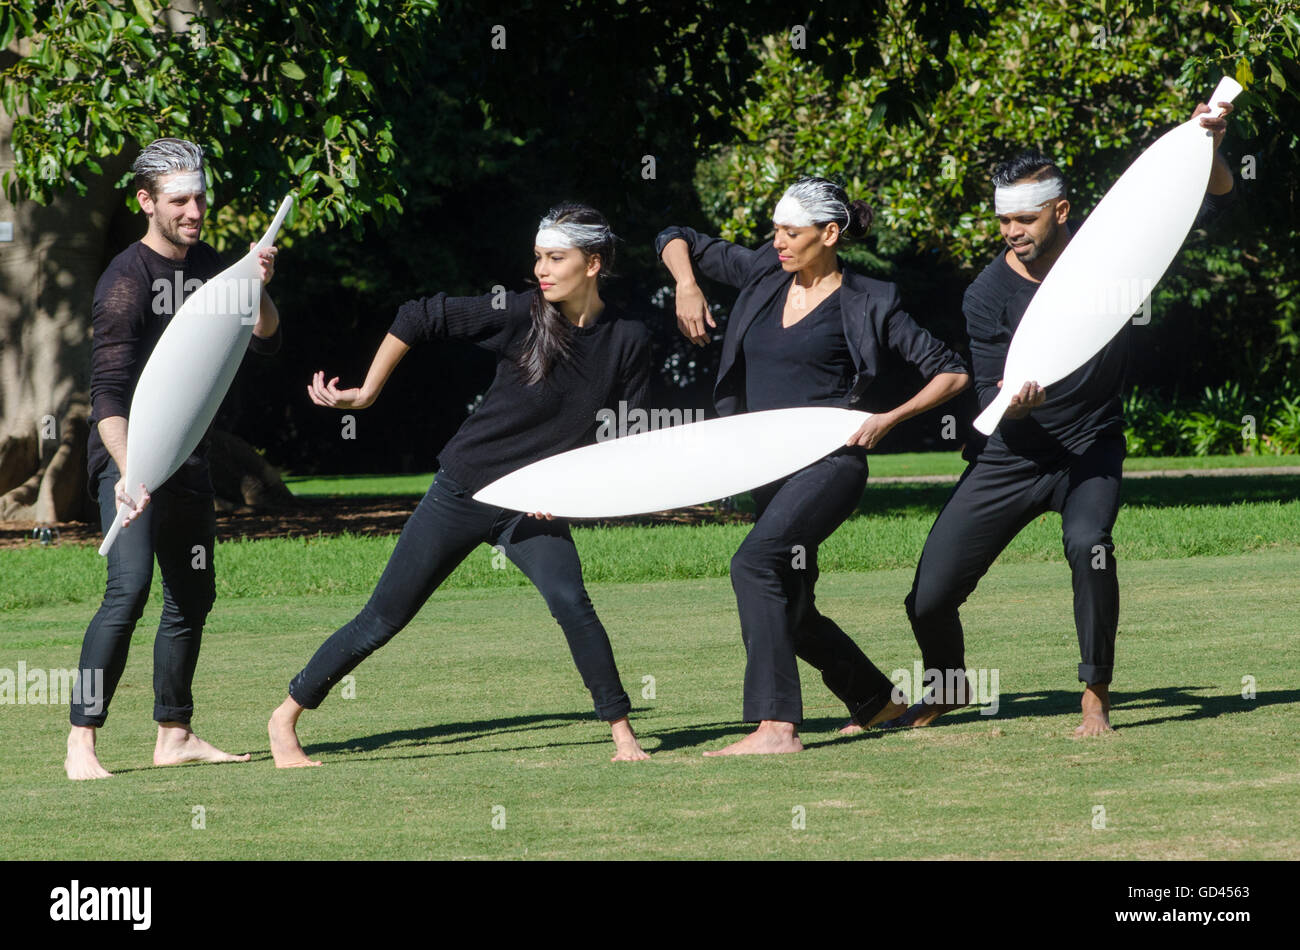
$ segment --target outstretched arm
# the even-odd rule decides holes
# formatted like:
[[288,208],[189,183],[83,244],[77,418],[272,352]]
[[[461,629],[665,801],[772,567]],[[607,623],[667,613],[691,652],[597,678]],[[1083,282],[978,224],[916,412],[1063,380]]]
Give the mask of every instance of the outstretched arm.
[[846,445],[874,448],[894,426],[901,422],[923,413],[947,401],[965,389],[970,384],[970,376],[962,372],[942,372],[935,376],[911,399],[890,411],[871,415],[848,441]]
[[316,405],[345,409],[363,409],[372,405],[386,384],[394,369],[411,347],[389,332],[381,343],[373,359],[362,387],[341,390],[336,387],[338,376],[326,382],[323,371],[317,371],[308,387],[308,395]]

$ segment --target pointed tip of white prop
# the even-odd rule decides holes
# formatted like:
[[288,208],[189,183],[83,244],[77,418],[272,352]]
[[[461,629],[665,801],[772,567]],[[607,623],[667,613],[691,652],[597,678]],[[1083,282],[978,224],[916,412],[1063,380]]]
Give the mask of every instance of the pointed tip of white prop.
[[99,556],[106,556],[113,545],[122,528],[128,510],[124,505],[118,509],[114,522],[111,525],[98,551]]
[[257,242],[256,249],[261,249],[272,245],[284,221],[294,202],[294,192],[289,192],[282,201],[273,220],[260,241]]
[[1218,106],[1218,102],[1232,102],[1243,90],[1243,86],[1230,76],[1223,76],[1209,97],[1207,104],[1211,110],[1211,114],[1217,117],[1221,112]]

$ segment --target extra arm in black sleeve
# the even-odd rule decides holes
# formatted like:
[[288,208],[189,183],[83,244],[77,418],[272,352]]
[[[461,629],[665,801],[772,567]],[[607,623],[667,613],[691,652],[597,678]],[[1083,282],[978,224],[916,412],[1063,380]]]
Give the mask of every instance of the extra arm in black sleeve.
[[456,340],[473,343],[494,352],[501,353],[513,337],[518,322],[530,320],[531,294],[500,292],[477,297],[450,297],[443,293],[410,301],[400,307],[389,332],[408,346],[433,340]]
[[620,381],[622,399],[626,400],[628,409],[642,409],[648,413],[650,408],[650,382],[652,373],[650,345],[650,333],[644,324],[636,323],[633,335],[633,342],[625,358]]
[[722,239],[704,235],[688,227],[669,226],[656,237],[656,254],[661,257],[665,248],[670,241],[680,238],[688,244],[693,265],[699,273],[713,280],[738,288],[744,285],[750,272],[763,253],[763,249],[750,249]]
[[977,296],[972,294],[973,287],[967,290],[963,300],[963,307],[970,344],[973,381],[980,410],[985,408],[997,397],[998,383],[1003,377],[1006,358],[1010,343],[1010,334],[992,314],[988,313]]
[[924,379],[929,380],[942,373],[958,373],[965,374],[970,372],[961,356],[916,323],[914,319],[902,309],[899,295],[896,287],[890,283],[890,297],[886,304],[886,342],[891,351],[900,359],[916,368]]
[[150,305],[149,283],[125,270],[117,270],[106,274],[96,287],[92,305],[93,338],[91,358],[91,379],[90,390],[93,418],[128,417],[131,391],[139,372],[138,364],[144,331],[143,318]]

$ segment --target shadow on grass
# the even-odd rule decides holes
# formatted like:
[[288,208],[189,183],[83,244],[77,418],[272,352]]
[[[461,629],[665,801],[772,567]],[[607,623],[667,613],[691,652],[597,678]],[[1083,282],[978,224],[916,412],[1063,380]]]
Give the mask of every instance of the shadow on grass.
[[[1185,506],[1230,506],[1244,503],[1291,502],[1300,497],[1300,475],[1251,475],[1212,477],[1198,477],[1190,473],[1186,475],[1152,478],[1129,478],[1124,480],[1121,491],[1121,502],[1126,507],[1165,508]],[[954,484],[873,484],[869,481],[854,517],[871,515],[898,517],[930,512],[936,515],[953,491]]]
[[[448,745],[452,743],[474,742],[492,736],[564,728],[574,724],[589,722],[602,726],[588,714],[557,713],[540,715],[444,724],[417,729],[399,730],[331,743],[303,743],[309,756],[330,754],[375,752],[396,746]],[[634,710],[632,715],[643,714],[634,721],[639,738],[652,754],[696,747],[702,752],[714,748],[724,739],[733,740],[753,730],[753,726],[733,721],[656,729],[645,712]],[[598,738],[563,742],[438,752],[437,755],[515,752],[550,748],[573,747],[610,744],[610,740],[602,728]],[[825,731],[840,727],[847,717],[805,720],[803,728],[813,731]],[[837,740],[824,740],[807,743],[806,748],[829,744]],[[270,756],[266,750],[256,750],[254,762]],[[409,758],[426,756],[387,756],[383,758]]]
[[[339,752],[360,752],[375,751],[396,745],[409,745],[446,744],[477,741],[488,737],[523,732],[564,728],[575,723],[600,723],[589,713],[572,713],[547,713],[525,716],[446,723],[413,729],[397,730],[336,742],[318,743],[307,742],[304,746],[311,755]],[[525,747],[515,748],[500,748],[481,751],[519,751]],[[564,744],[573,745],[585,745],[593,743],[584,741]],[[543,748],[547,746],[534,746],[526,748]],[[602,735],[601,741],[610,741]]]
[[658,730],[648,737],[658,739],[659,743],[655,751],[669,751],[688,748],[699,747],[700,752],[714,750],[722,739],[735,740],[752,731],[756,726],[733,721],[677,727]]
[[1261,707],[1282,704],[1291,705],[1300,702],[1300,689],[1260,692],[1252,699],[1245,699],[1238,693],[1227,695],[1195,696],[1187,692],[1198,687],[1168,687],[1131,694],[1120,694],[1120,699],[1112,708],[1124,710],[1193,706],[1187,713],[1166,715],[1131,723],[1122,724],[1121,728],[1132,728],[1169,722],[1213,718],[1227,714],[1249,712]]
[[[712,723],[659,730],[648,734],[649,738],[658,738],[660,743],[654,751],[667,751],[684,748],[700,747],[700,752],[716,750],[724,740],[736,741],[756,729],[756,724],[733,721],[722,723]],[[818,739],[808,739],[807,734],[833,732],[843,726],[848,720],[847,712],[839,716],[811,718],[804,720],[798,728],[805,751],[821,747],[841,744],[847,741],[871,740],[887,734],[878,730],[872,730],[853,736],[835,736]]]
[[[589,713],[568,712],[446,723],[421,728],[389,731],[342,741],[304,744],[309,756],[376,752],[398,746],[448,745],[479,741],[489,737],[567,728],[578,723],[598,724]],[[1123,714],[1115,725],[1117,731],[1172,722],[1214,718],[1222,715],[1247,712],[1266,706],[1300,704],[1300,689],[1263,692],[1248,700],[1238,694],[1201,696],[1196,694],[1213,686],[1176,686],[1114,695],[1111,714],[1145,710],[1170,710],[1169,714],[1127,723]],[[979,722],[988,725],[1015,719],[1078,715],[1080,692],[1058,690],[1002,695],[998,715],[984,716],[978,706],[947,714],[928,729]],[[655,729],[650,710],[634,710],[639,737],[652,753],[699,747],[702,753],[725,739],[735,740],[752,731],[754,725],[731,721]],[[516,752],[553,748],[605,745],[611,742],[601,726],[599,737],[552,743],[431,752],[426,755],[387,755],[382,758],[420,758],[435,755]],[[882,738],[900,731],[872,729],[858,735],[804,739],[805,750]],[[847,716],[806,718],[799,730],[811,734],[833,732],[845,723]],[[254,762],[270,759],[268,749],[251,750]],[[115,771],[125,773],[146,769],[126,768]]]
[[[1218,688],[1211,686],[1175,686],[1157,688],[1134,693],[1118,692],[1112,695],[1112,723],[1118,731],[1170,722],[1213,718],[1227,714],[1249,712],[1264,706],[1300,703],[1300,690],[1279,690],[1258,693],[1253,699],[1245,699],[1238,694],[1199,696],[1198,691]],[[983,716],[978,705],[945,715],[928,728],[976,722],[989,724],[1022,718],[1047,717],[1080,713],[1081,691],[1045,691],[1041,692],[1001,694],[998,714]],[[1115,714],[1140,710],[1185,709],[1186,711],[1139,720],[1114,722]]]

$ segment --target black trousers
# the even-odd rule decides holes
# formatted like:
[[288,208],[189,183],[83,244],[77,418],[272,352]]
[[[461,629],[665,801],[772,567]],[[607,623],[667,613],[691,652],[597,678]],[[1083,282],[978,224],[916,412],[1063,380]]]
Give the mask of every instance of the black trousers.
[[855,510],[867,481],[868,467],[862,454],[845,452],[826,457],[792,475],[753,491],[759,519],[731,560],[730,569],[747,657],[744,685],[743,721],[777,720],[796,723],[802,722],[802,699],[796,656],[820,671],[827,687],[847,705],[851,717],[866,722],[888,703],[893,684],[833,621],[817,612],[813,590],[818,577],[817,548]]
[[[87,697],[80,684],[74,690],[69,719],[73,725],[101,727],[107,719],[108,707],[126,664],[132,634],[148,600],[155,556],[162,576],[163,610],[154,643],[153,680],[155,721],[189,723],[193,714],[192,682],[199,653],[204,622],[215,600],[214,546],[216,526],[212,494],[173,489],[166,484],[153,493],[148,508],[121,532],[107,556],[107,582],[103,602],[85,632],[78,670],[103,670],[103,697]],[[103,531],[107,531],[116,516],[115,486],[121,475],[112,462],[99,476],[97,490]]]
[[481,542],[499,546],[541,592],[567,639],[570,651],[600,718],[609,722],[627,715],[632,706],[619,678],[607,634],[596,615],[582,581],[580,561],[566,522],[539,520],[474,501],[467,490],[441,471],[405,526],[372,596],[358,615],[328,638],[288,687],[292,698],[306,708],[317,708],[334,684],[408,624],[436,589]]
[[964,644],[959,609],[1002,550],[1031,521],[1048,510],[1061,513],[1064,550],[1072,571],[1075,621],[1080,651],[1079,680],[1090,685],[1111,682],[1119,611],[1119,590],[1111,531],[1117,516],[1125,444],[1122,436],[1104,436],[1059,469],[1045,471],[1028,462],[1004,465],[975,461],[967,469],[929,532],[905,606],[927,670],[964,670]]

